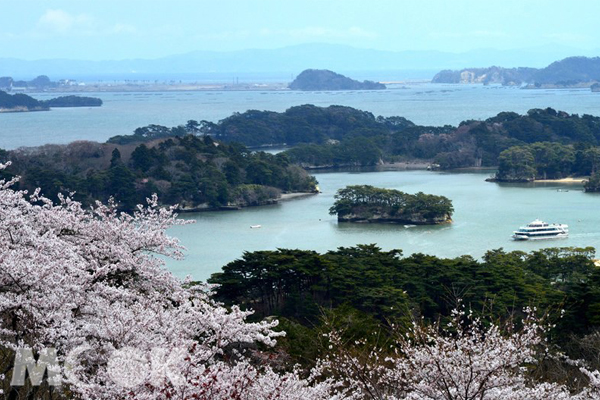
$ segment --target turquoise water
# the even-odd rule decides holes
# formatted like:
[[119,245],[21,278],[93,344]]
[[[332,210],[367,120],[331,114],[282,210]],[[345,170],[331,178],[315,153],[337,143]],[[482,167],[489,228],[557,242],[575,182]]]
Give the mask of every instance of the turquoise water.
[[[526,90],[496,86],[425,84],[413,84],[403,88],[373,91],[307,92],[285,91],[166,92],[146,93],[86,93],[86,95],[102,98],[104,105],[98,108],[60,108],[45,112],[0,114],[0,148],[13,149],[22,146],[35,146],[48,143],[66,143],[76,140],[104,141],[115,135],[131,134],[135,128],[151,124],[171,126],[182,124],[191,119],[217,121],[237,112],[243,112],[249,109],[283,111],[291,106],[309,103],[324,106],[335,104],[349,106],[368,111],[376,115],[405,117],[418,124],[429,125],[457,124],[466,119],[486,119],[502,111],[511,111],[523,113],[532,108],[551,107],[572,113],[600,115],[600,94],[584,89],[562,90]],[[42,94],[33,96],[40,99],[55,98],[57,94]]]
[[[188,248],[186,261],[169,261],[169,268],[179,276],[191,275],[196,279],[205,279],[225,264],[241,256],[244,251],[271,250],[278,248],[294,248],[315,250],[321,252],[341,246],[374,243],[385,249],[402,249],[405,255],[418,252],[445,257],[454,257],[467,254],[479,259],[487,250],[499,248],[528,251],[551,246],[600,246],[600,195],[582,193],[581,185],[550,184],[506,185],[484,182],[491,172],[447,173],[420,171],[386,171],[357,173],[339,172],[316,174],[322,193],[311,197],[283,202],[279,205],[251,208],[230,212],[211,212],[182,215],[187,219],[195,219],[195,224],[172,229],[172,235],[182,238],[182,243]],[[454,222],[446,225],[405,228],[403,225],[338,223],[335,217],[328,214],[336,190],[350,184],[364,184],[397,189],[410,193],[421,191],[449,197],[455,207]],[[519,242],[511,241],[512,231],[538,217],[547,222],[564,223],[570,226],[570,236],[566,239]],[[250,225],[261,225],[260,229],[251,229]]]
[[[196,224],[172,229],[171,233],[181,238],[188,251],[185,261],[169,261],[168,267],[179,276],[191,275],[196,279],[205,279],[226,263],[240,257],[244,251],[283,248],[313,249],[322,252],[341,246],[375,242],[385,249],[400,248],[407,254],[418,252],[450,257],[468,254],[480,258],[486,250],[498,248],[527,251],[550,246],[600,246],[600,196],[582,193],[580,185],[560,186],[555,184],[501,185],[484,182],[490,172],[452,174],[422,171],[357,172],[316,173],[323,194],[274,205],[229,212],[208,212],[184,217],[196,220]],[[524,90],[497,86],[414,84],[407,87],[383,91],[303,92],[192,92],[164,93],[89,93],[105,101],[101,108],[54,109],[48,112],[0,114],[0,148],[12,149],[17,147],[85,140],[103,141],[114,135],[131,133],[135,128],[153,123],[171,126],[183,123],[190,119],[217,121],[232,114],[250,109],[283,111],[291,106],[309,103],[324,106],[334,104],[350,106],[385,116],[403,116],[419,124],[433,125],[456,124],[467,119],[485,119],[503,111],[525,112],[529,109],[550,107],[572,113],[600,115],[600,94],[584,90]],[[445,226],[405,228],[397,225],[339,224],[328,212],[336,190],[350,184],[369,184],[413,193],[418,191],[448,196],[453,202],[456,210],[453,223]],[[514,242],[509,239],[512,231],[536,218],[552,222],[569,224],[571,233],[568,239],[554,241]],[[251,229],[250,225],[262,225],[261,229]],[[36,97],[47,98],[55,95],[44,94]],[[558,193],[557,188],[570,189]]]

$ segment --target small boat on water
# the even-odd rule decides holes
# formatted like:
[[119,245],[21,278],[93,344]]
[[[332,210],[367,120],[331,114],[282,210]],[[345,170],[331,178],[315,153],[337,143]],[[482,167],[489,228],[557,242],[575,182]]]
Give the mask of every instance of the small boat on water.
[[251,225],[250,228],[253,229],[261,228],[263,226],[259,225]]
[[549,224],[538,219],[536,219],[530,223],[519,228],[519,230],[513,232],[512,238],[515,240],[536,240],[545,239],[568,238],[568,225],[564,224]]

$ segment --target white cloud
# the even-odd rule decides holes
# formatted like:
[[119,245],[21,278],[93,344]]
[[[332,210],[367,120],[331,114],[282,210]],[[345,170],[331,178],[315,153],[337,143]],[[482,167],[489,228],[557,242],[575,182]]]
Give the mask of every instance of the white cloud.
[[103,24],[88,14],[72,14],[60,9],[48,9],[39,19],[36,28],[32,33],[35,36],[45,36],[49,34],[66,35],[95,36],[120,35],[126,35],[137,34],[138,32],[135,26],[123,23],[114,23],[113,25]]
[[38,22],[38,27],[44,30],[62,34],[65,34],[75,29],[80,30],[82,29],[87,30],[91,28],[93,24],[93,19],[88,15],[84,14],[74,15],[59,9],[49,9],[41,16]]

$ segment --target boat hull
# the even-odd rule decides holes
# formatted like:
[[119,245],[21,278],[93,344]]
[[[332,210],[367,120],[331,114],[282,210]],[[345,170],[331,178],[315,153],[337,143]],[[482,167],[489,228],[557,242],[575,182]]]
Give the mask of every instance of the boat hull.
[[560,233],[562,234],[543,236],[542,235],[538,236],[514,235],[512,235],[512,238],[516,241],[537,240],[543,240],[560,239],[564,239],[568,238],[568,233]]

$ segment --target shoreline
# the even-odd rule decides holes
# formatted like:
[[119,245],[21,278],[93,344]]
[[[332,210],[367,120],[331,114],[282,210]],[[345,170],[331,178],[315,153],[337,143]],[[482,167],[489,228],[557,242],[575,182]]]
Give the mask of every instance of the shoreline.
[[302,198],[311,196],[319,194],[319,192],[296,192],[294,193],[282,193],[280,198],[277,199],[277,202],[293,200],[294,199]]
[[539,183],[561,183],[578,184],[582,184],[590,178],[584,177],[565,177],[567,178],[555,179],[536,179],[532,182]]

